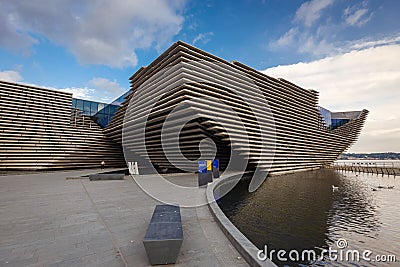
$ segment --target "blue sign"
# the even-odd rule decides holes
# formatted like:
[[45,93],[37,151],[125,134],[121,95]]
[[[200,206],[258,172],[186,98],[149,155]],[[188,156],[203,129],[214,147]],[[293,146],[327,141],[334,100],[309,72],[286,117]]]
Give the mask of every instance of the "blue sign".
[[207,162],[205,161],[199,161],[198,164],[198,172],[201,173],[207,173]]
[[220,160],[217,159],[213,160],[213,169],[219,169],[219,161]]

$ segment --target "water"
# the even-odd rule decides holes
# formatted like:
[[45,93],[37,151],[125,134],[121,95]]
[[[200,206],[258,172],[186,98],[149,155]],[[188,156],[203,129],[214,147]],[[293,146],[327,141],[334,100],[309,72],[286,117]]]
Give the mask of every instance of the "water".
[[[280,266],[400,266],[400,177],[378,175],[362,173],[361,174],[336,172],[332,170],[324,169],[323,170],[271,177],[254,193],[247,193],[248,182],[242,181],[227,195],[220,200],[220,205],[222,209],[235,226],[259,248],[263,248],[267,245],[268,251],[284,249],[288,254],[293,248],[300,252],[305,249],[313,249],[319,256],[322,249],[338,249],[336,241],[346,239],[348,246],[342,250],[345,254],[347,250],[359,250],[360,254],[367,249],[372,251],[371,259],[377,255],[396,255],[397,262],[386,263],[370,262],[363,260],[360,256],[360,261],[348,261],[344,260],[332,261],[326,256],[320,261],[315,262],[303,261],[279,261],[275,256],[271,259]],[[337,190],[332,190],[332,185],[337,186]],[[393,186],[393,189],[386,189]],[[378,188],[380,186],[387,188]]]

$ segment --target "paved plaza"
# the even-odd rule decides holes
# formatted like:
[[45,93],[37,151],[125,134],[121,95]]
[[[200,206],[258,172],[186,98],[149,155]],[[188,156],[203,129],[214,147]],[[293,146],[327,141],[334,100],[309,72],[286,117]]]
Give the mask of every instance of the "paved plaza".
[[[126,176],[125,180],[103,181],[91,181],[81,177],[98,171],[95,170],[84,170],[82,171],[67,171],[4,175],[0,177],[0,266],[149,266],[149,264],[142,241],[155,206],[158,202],[143,192],[131,177]],[[244,260],[233,247],[214,220],[207,206],[181,209],[184,240],[176,266],[247,266]],[[168,179],[190,183],[194,181],[193,176],[169,176]]]

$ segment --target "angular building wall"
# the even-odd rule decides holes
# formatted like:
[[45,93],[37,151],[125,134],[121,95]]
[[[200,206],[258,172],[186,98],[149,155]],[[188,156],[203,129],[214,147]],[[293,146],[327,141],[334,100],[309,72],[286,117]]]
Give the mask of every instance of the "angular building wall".
[[0,81],[0,169],[51,169],[97,167],[103,159],[107,166],[125,166],[123,150],[127,161],[138,161],[141,173],[186,171],[193,172],[197,170],[197,161],[218,158],[221,170],[244,170],[276,173],[317,168],[332,162],[357,139],[369,111],[334,112],[318,107],[318,92],[304,89],[283,79],[272,78],[238,62],[229,62],[182,42],[176,42],[147,67],[142,67],[130,78],[131,89],[125,100],[105,129],[100,128],[91,118],[72,108],[72,94],[19,84]]
[[[316,168],[332,162],[356,140],[361,130],[367,115],[367,110],[349,113],[353,117],[347,123],[334,129],[328,128],[319,111],[318,102],[318,92],[304,89],[283,79],[272,78],[238,62],[228,62],[182,42],[177,42],[148,66],[140,69],[131,78],[131,93],[117,113],[106,130],[107,135],[124,146],[126,155],[131,156],[133,160],[141,161],[142,172],[151,172],[151,166],[160,171],[166,170],[175,171],[196,171],[197,160],[219,158],[223,169],[227,168],[229,161],[233,156],[240,161],[246,162],[246,170],[259,169],[273,173]],[[201,144],[201,140],[208,138],[215,144]]]
[[77,110],[71,110],[72,94],[25,85],[0,81],[0,169],[6,170],[19,169],[25,170],[48,169],[83,168],[99,167],[101,161],[105,161],[107,166],[124,166],[125,164],[120,146],[105,136],[102,129],[87,116],[83,115]]

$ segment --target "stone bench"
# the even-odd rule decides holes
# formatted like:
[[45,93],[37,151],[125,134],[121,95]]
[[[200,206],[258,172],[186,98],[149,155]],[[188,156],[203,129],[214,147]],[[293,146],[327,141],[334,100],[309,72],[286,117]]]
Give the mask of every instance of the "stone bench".
[[147,255],[151,265],[166,264],[176,263],[177,258],[183,241],[183,235],[180,211],[179,206],[169,205],[156,205],[150,222],[145,235],[143,242]]

